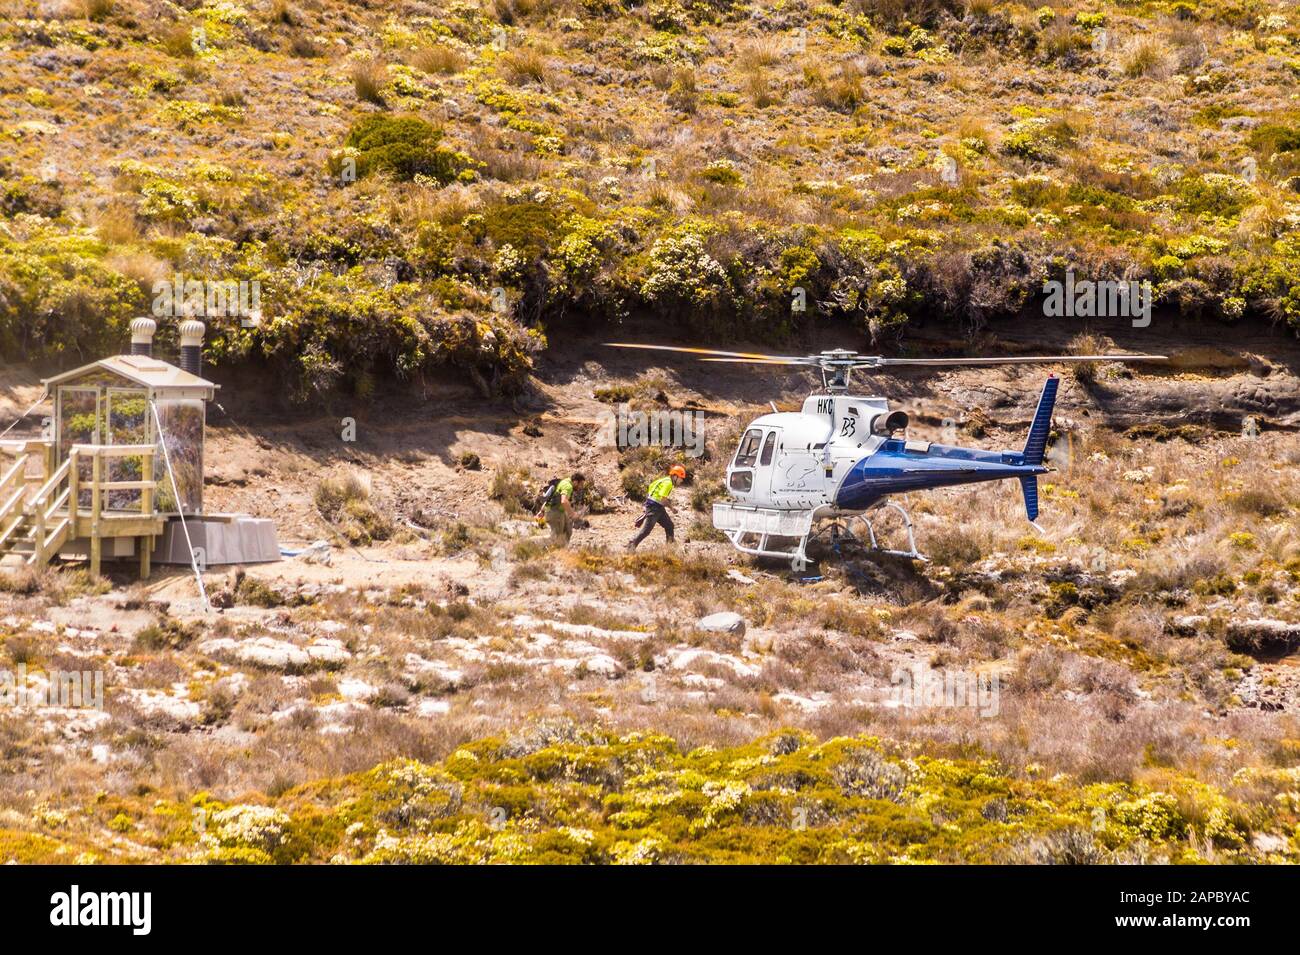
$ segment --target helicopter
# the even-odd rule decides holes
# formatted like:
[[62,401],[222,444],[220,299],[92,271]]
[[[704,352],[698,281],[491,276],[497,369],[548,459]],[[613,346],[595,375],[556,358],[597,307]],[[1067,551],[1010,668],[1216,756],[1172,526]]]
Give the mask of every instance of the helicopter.
[[[908,415],[890,408],[886,397],[850,394],[852,372],[904,366],[946,367],[1027,364],[1166,360],[1166,356],[1137,354],[966,358],[892,358],[836,349],[809,355],[771,355],[676,346],[610,342],[606,346],[691,354],[703,361],[817,368],[823,388],[807,396],[799,412],[772,411],[753,420],[745,429],[725,474],[729,500],[714,502],[712,521],[738,551],[752,556],[787,559],[795,573],[809,569],[808,543],[825,537],[834,547],[848,540],[863,543],[854,525],[863,526],[870,551],[924,561],[928,559],[917,550],[912,519],[905,508],[889,498],[903,493],[1007,479],[1019,480],[1028,520],[1038,530],[1039,503],[1037,477],[1054,469],[1043,463],[1060,379],[1053,374],[1045,380],[1023,449],[997,451],[944,445],[907,438]],[[881,548],[869,514],[886,508],[900,515],[907,535],[907,550]]]

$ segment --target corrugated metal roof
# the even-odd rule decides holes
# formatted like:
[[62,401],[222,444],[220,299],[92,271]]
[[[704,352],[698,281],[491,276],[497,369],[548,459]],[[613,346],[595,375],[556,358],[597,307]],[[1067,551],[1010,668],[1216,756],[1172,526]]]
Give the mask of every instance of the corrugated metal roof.
[[43,380],[45,387],[66,383],[82,375],[98,370],[105,370],[125,378],[139,385],[158,391],[181,390],[206,392],[206,398],[211,399],[219,386],[160,359],[141,355],[117,355],[108,357]]

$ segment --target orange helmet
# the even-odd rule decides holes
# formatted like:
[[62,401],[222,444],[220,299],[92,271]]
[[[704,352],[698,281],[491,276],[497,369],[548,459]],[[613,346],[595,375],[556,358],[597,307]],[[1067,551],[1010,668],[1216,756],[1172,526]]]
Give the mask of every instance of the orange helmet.
[[680,480],[686,480],[687,473],[684,467],[680,465],[674,465],[669,470],[669,476],[678,478]]

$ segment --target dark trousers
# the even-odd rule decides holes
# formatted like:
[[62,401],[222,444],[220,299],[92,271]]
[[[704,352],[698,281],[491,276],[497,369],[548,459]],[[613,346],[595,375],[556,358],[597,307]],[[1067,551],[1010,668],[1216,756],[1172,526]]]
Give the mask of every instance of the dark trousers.
[[656,525],[663,526],[667,541],[671,543],[674,539],[674,525],[665,507],[657,502],[647,500],[645,504],[644,519],[640,530],[630,543],[630,547],[634,548],[650,535]]

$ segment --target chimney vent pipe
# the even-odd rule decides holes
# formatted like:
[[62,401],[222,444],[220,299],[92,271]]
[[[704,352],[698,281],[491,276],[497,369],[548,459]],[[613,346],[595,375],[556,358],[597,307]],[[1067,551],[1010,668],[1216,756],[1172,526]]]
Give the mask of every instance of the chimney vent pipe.
[[202,345],[205,332],[205,326],[202,322],[195,319],[188,319],[180,323],[180,348],[179,365],[181,369],[197,376],[201,376],[202,360]]
[[131,321],[130,326],[131,337],[130,354],[151,357],[152,353],[152,343],[156,328],[156,322],[148,317],[137,317]]

